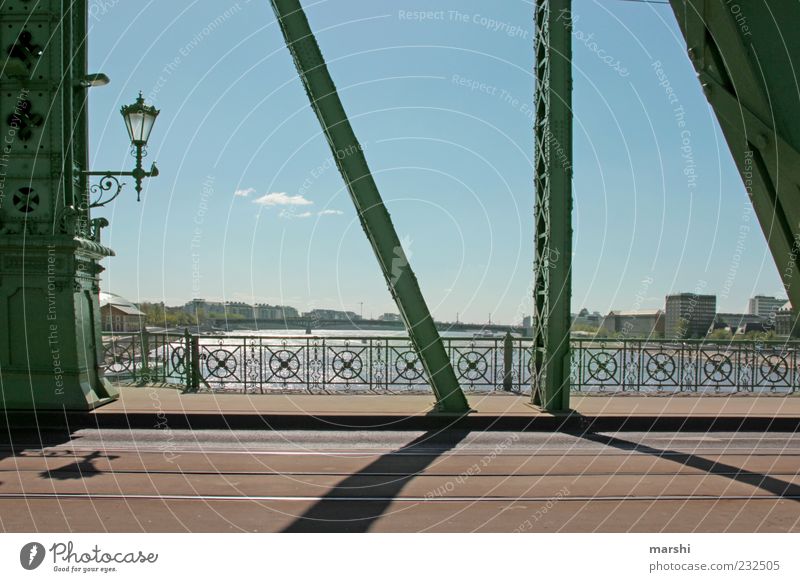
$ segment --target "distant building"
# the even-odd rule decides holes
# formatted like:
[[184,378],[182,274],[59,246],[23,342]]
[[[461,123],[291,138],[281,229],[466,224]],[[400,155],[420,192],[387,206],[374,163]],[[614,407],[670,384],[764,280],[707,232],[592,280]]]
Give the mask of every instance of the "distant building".
[[532,326],[532,316],[524,316],[522,321],[523,335],[525,337],[532,337],[533,333]]
[[716,295],[703,295],[692,293],[681,293],[666,296],[665,316],[665,338],[678,339],[701,338],[706,336],[714,320],[716,312]]
[[294,307],[264,304],[251,305],[247,303],[230,301],[224,303],[202,299],[194,299],[184,304],[182,310],[197,318],[199,313],[207,317],[217,318],[236,317],[251,319],[290,319],[299,317],[299,313]]
[[225,303],[219,302],[207,301],[204,299],[195,298],[185,304],[183,310],[196,318],[201,313],[207,316],[217,316],[224,317],[225,313]]
[[572,313],[572,321],[573,325],[579,325],[598,328],[602,325],[604,318],[598,311],[591,313],[585,307],[576,315]]
[[774,313],[783,307],[787,300],[770,296],[757,295],[749,299],[748,306],[748,314],[756,315],[766,321],[770,319]]
[[336,320],[353,321],[362,319],[359,315],[351,311],[343,311],[327,309],[315,309],[303,314],[303,316],[313,320]]
[[297,309],[291,306],[277,306],[281,314],[281,318],[290,319],[298,318],[300,315]]
[[267,320],[280,319],[277,307],[267,304],[256,304],[253,309],[255,318],[260,319]]
[[256,319],[270,319],[274,320],[293,319],[299,317],[298,311],[294,307],[277,305],[261,304],[257,304],[253,307]]
[[658,308],[654,310],[622,311],[610,311],[608,315],[603,319],[601,329],[610,333],[619,334],[633,338],[663,336],[665,328],[665,323],[664,312]]
[[791,302],[786,301],[782,307],[775,313],[774,322],[774,330],[777,335],[793,337],[800,337],[800,330],[796,324],[796,321]]
[[100,292],[99,297],[101,321],[102,330],[116,332],[140,332],[144,327],[144,314],[135,304],[120,296],[112,293]]
[[226,302],[224,308],[225,315],[228,317],[233,316],[239,316],[245,318],[254,318],[254,307],[244,302]]
[[744,335],[751,332],[764,332],[766,331],[764,323],[761,321],[756,322],[745,322],[742,326],[738,328],[735,335],[743,336]]
[[749,326],[749,331],[756,329],[752,326],[763,326],[764,321],[760,316],[752,314],[717,313],[714,318],[711,328],[712,330],[725,329],[729,330],[733,335]]
[[378,317],[378,320],[386,322],[397,322],[401,321],[400,315],[395,313],[384,313]]

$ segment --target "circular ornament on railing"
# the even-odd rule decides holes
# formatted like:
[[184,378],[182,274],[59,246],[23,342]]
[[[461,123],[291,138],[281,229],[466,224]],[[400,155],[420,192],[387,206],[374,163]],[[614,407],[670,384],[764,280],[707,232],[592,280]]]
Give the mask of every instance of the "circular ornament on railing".
[[618,368],[618,364],[615,358],[610,352],[600,351],[591,354],[587,365],[587,369],[590,379],[599,382],[606,382],[614,378]]
[[274,352],[270,358],[269,365],[272,374],[284,380],[295,377],[300,367],[300,363],[295,352],[284,349]]
[[361,358],[357,353],[351,350],[345,350],[334,353],[332,364],[334,376],[346,380],[352,380],[359,377],[363,366]]
[[705,358],[702,367],[705,379],[713,383],[720,383],[730,381],[730,377],[733,370],[733,365],[728,355],[721,353],[716,353],[712,354],[701,354]]
[[237,362],[235,357],[230,351],[223,349],[217,349],[209,353],[206,358],[206,366],[209,372],[213,377],[221,379],[227,378],[231,376],[235,373],[237,366]]
[[663,352],[658,352],[649,356],[645,368],[649,379],[659,383],[663,383],[673,380],[675,372],[677,368],[675,361],[674,356]]
[[126,372],[130,370],[133,359],[130,350],[127,346],[123,346],[113,343],[105,345],[104,362],[106,367],[106,371],[114,373]]
[[410,381],[417,380],[423,376],[424,371],[417,355],[413,350],[408,350],[398,354],[394,363],[395,369],[399,377],[405,380]]
[[789,367],[785,357],[779,354],[773,354],[769,355],[761,355],[761,362],[759,367],[761,378],[766,382],[774,384],[783,383],[786,379]]
[[472,382],[482,379],[484,379],[489,367],[484,354],[473,350],[460,355],[457,361],[458,379],[465,379]]

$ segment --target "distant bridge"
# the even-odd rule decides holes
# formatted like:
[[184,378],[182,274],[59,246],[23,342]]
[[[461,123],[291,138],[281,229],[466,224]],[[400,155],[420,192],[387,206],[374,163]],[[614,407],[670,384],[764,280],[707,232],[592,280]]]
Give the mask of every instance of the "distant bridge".
[[[349,320],[345,319],[318,319],[301,317],[299,318],[273,319],[264,319],[248,318],[244,319],[222,318],[210,318],[210,323],[216,328],[244,330],[296,329],[305,331],[319,329],[352,330],[382,330],[401,331],[405,329],[402,321],[389,321],[370,319]],[[436,327],[441,331],[468,331],[501,333],[510,332],[520,334],[525,330],[520,326],[496,324],[487,324],[436,322]]]

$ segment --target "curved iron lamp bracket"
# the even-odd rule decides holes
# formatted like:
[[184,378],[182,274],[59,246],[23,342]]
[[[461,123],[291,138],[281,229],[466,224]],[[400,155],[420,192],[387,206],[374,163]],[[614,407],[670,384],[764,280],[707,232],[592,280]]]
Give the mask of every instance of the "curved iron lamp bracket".
[[[144,178],[159,176],[159,171],[154,162],[148,172],[143,169],[139,163],[133,171],[88,171],[84,172],[84,176],[100,176],[99,181],[89,187],[89,192],[96,195],[95,200],[89,204],[89,208],[102,207],[114,200],[121,192],[126,183],[119,180],[120,177],[132,177],[136,180],[137,201],[140,201],[140,196],[142,188],[142,182]],[[113,191],[114,192],[106,199],[105,196]]]
[[[102,207],[114,200],[120,194],[125,182],[120,182],[118,178],[123,173],[97,173],[103,175],[96,184],[91,185],[89,189],[90,193],[96,195],[96,199],[89,204],[89,208]],[[113,190],[113,194],[104,200],[105,196]],[[87,172],[87,175],[94,175],[96,174]]]

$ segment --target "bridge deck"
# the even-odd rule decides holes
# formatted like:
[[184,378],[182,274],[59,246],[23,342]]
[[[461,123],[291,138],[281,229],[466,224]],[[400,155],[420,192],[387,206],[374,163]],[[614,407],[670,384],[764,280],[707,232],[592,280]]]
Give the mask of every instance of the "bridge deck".
[[586,433],[577,435],[529,433],[325,431],[175,431],[166,438],[163,430],[82,430],[55,441],[37,432],[14,436],[10,446],[0,446],[0,531],[508,531],[617,531],[707,531],[797,531],[800,523],[800,478],[797,465],[800,439],[796,434],[762,434]]
[[[542,413],[529,406],[527,397],[507,395],[471,396],[472,416],[484,425],[458,425],[471,430],[450,430],[453,419],[434,417],[431,426],[407,430],[407,419],[430,421],[431,396],[187,395],[160,387],[125,387],[120,400],[88,415],[88,428],[71,425],[68,431],[20,430],[0,434],[0,531],[747,531],[787,532],[800,530],[800,437],[797,433],[800,397],[701,397],[581,396],[574,399],[576,424],[562,431],[566,417]],[[642,432],[599,430],[609,420],[625,429],[640,421]],[[551,432],[521,432],[509,428],[509,418],[521,428],[542,427]],[[688,432],[699,419],[704,430],[713,425],[715,432]],[[669,432],[652,431],[661,422],[673,423]],[[755,420],[768,432],[752,432]],[[774,431],[781,423],[793,426],[784,432]]]

